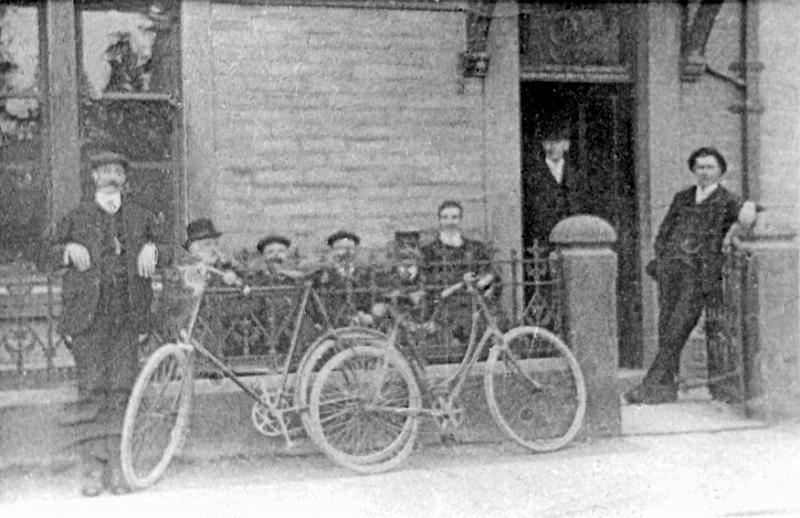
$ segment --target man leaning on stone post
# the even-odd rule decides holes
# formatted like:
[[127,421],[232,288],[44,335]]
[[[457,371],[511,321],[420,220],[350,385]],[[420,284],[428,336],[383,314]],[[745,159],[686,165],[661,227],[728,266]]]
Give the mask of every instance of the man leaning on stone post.
[[107,151],[90,156],[94,193],[92,200],[85,201],[68,213],[58,225],[52,237],[51,260],[66,270],[63,276],[62,305],[59,329],[71,344],[77,372],[79,396],[90,410],[84,421],[63,422],[74,425],[81,451],[83,483],[82,492],[85,496],[96,496],[106,489],[115,494],[127,492],[119,464],[119,446],[122,421],[129,394],[138,372],[138,336],[148,331],[148,315],[153,295],[150,279],[157,265],[166,262],[173,254],[162,241],[158,222],[153,214],[125,197],[124,191],[129,165],[126,157]]
[[[696,185],[676,194],[660,227],[655,241],[655,260],[647,265],[647,271],[658,283],[659,320],[658,325],[659,346],[657,354],[642,383],[625,394],[626,402],[634,404],[656,404],[677,401],[677,382],[681,352],[704,309],[719,296],[722,284],[723,241],[733,225],[737,223],[745,228],[752,227],[756,217],[756,205],[750,201],[744,201],[720,185],[720,180],[728,167],[724,158],[713,146],[696,149],[688,158],[688,167],[694,176]],[[721,398],[711,385],[712,397]]]

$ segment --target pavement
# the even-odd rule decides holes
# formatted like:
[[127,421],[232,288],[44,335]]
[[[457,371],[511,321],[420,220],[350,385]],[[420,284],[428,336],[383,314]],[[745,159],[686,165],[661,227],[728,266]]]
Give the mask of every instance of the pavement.
[[619,437],[582,440],[554,453],[534,455],[504,440],[445,446],[428,440],[399,469],[379,475],[359,476],[332,464],[326,457],[312,452],[290,456],[259,452],[227,456],[190,457],[174,462],[159,484],[147,490],[121,497],[79,498],[77,467],[68,463],[0,469],[0,513],[1,517],[54,516],[188,516],[197,517],[268,516],[377,517],[390,516],[461,517],[672,516],[800,516],[800,422],[765,423],[745,418],[739,408],[710,401],[703,389],[682,395],[676,404],[622,407],[623,434]]

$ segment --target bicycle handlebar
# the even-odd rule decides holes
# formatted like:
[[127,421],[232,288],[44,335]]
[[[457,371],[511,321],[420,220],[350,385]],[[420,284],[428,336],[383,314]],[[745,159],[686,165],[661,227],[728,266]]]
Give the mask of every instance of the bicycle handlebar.
[[455,284],[443,290],[440,294],[441,299],[445,299],[463,287],[467,287],[469,289],[473,289],[477,286],[486,287],[494,278],[494,274],[487,274],[479,279],[473,280],[465,280]]
[[461,282],[454,284],[447,288],[443,290],[440,294],[440,299],[444,299],[448,297],[460,289],[465,286],[465,281],[461,281]]
[[[251,287],[244,283],[237,274],[234,282],[233,286],[238,287],[244,295],[248,295],[251,291]],[[209,272],[222,277],[226,275],[227,271],[216,268],[212,266],[206,265],[200,265],[201,270]]]

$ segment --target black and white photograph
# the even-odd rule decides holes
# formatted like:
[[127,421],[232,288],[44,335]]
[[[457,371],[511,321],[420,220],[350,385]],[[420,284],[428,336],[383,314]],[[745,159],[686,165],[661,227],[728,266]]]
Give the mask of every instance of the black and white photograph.
[[425,517],[800,517],[800,0],[0,0],[0,513],[1,517]]

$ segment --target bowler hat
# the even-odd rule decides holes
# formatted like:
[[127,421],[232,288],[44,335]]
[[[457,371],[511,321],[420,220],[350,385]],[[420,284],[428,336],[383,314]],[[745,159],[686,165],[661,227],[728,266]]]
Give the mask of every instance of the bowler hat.
[[271,244],[276,243],[284,244],[283,245],[288,248],[291,246],[291,241],[287,238],[281,235],[271,234],[259,240],[256,247],[259,253],[263,253],[265,247]]
[[332,246],[336,242],[343,239],[349,239],[353,241],[357,246],[360,242],[359,236],[354,233],[344,230],[340,230],[330,235],[327,239],[328,246]]
[[216,230],[212,221],[208,218],[199,218],[189,223],[187,227],[187,239],[184,245],[184,248],[188,249],[191,243],[199,240],[219,237],[222,234]]
[[561,114],[555,114],[541,125],[539,133],[542,140],[568,140],[571,136],[571,129],[568,116]]
[[90,164],[93,169],[107,164],[117,164],[122,165],[125,170],[127,171],[129,167],[129,162],[127,158],[121,154],[105,150],[90,155],[89,160]]

